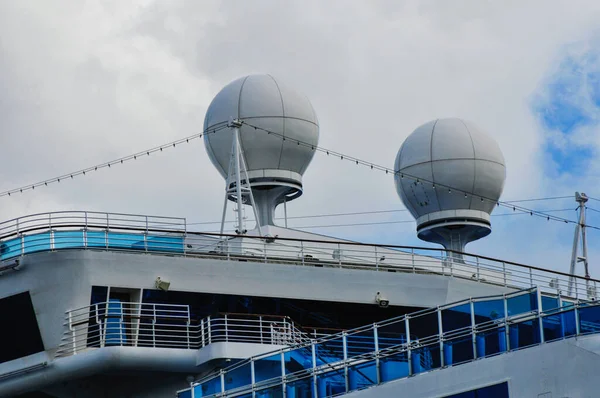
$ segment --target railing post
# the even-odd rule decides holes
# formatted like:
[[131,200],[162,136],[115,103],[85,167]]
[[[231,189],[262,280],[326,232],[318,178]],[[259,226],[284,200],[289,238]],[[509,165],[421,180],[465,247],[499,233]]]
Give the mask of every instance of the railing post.
[[338,264],[341,269],[342,266],[342,254],[341,245],[342,244],[338,243]]
[[579,307],[579,303],[575,302],[577,303],[574,303],[574,308],[575,322],[576,334],[577,336],[580,335],[581,331],[580,330],[580,324]]
[[529,268],[530,282],[530,287],[534,287],[533,280],[532,268]]
[[259,324],[260,336],[260,340],[261,344],[264,344],[263,333],[263,320],[262,316],[259,316]]
[[343,330],[342,334],[343,354],[344,367],[344,371],[345,387],[346,392],[349,392],[348,368],[347,362],[348,360],[348,356],[347,337],[347,332]]
[[503,260],[502,264],[503,268],[503,272],[504,286],[507,287],[507,277],[506,268],[506,264]]
[[220,376],[221,392],[224,393],[225,391],[225,372],[222,368],[220,372]]
[[190,311],[189,305],[187,305],[187,314],[188,316],[186,324],[187,343],[187,348],[190,349],[190,326],[191,322]]
[[316,359],[316,352],[315,341],[314,339],[311,343],[312,364],[313,387],[313,388],[316,393],[317,397],[318,397],[318,387],[316,371],[317,364]]
[[376,270],[380,269],[379,268],[379,259],[378,257],[377,246],[374,247],[375,253],[375,260]]
[[204,319],[202,319],[201,322],[201,347],[205,347],[205,332],[204,323]]
[[477,357],[477,349],[476,328],[475,316],[474,303],[472,297],[470,300],[470,307],[471,329],[472,346],[473,352],[473,358],[476,359]]
[[264,246],[264,262],[267,263],[267,246],[266,239],[263,244]]
[[411,248],[411,260],[413,273],[416,273],[415,265],[414,248]]
[[536,291],[538,311],[538,318],[540,338],[540,343],[544,343],[545,341],[544,333],[543,320],[542,313],[543,315],[542,300],[542,296],[539,287]]
[[72,325],[72,314],[70,310],[68,313],[69,330],[71,331],[72,344],[73,350],[73,355],[76,355],[77,353],[76,338],[75,332]]
[[152,335],[153,347],[156,347],[156,308],[156,304],[153,304],[153,311],[152,330]]
[[301,264],[304,265],[304,250],[303,241],[300,241],[301,249]]
[[505,330],[506,350],[510,352],[511,347],[510,342],[510,331],[508,319],[508,308],[506,294],[503,295],[504,315],[505,316],[504,323]]
[[208,336],[208,344],[211,344],[212,340],[212,333],[211,328],[212,330],[211,320],[211,316],[208,316],[207,320]]
[[480,257],[476,256],[476,267],[477,277],[477,281],[480,281],[480,265],[479,258]]
[[225,338],[226,343],[228,340],[228,321],[227,314],[225,314],[224,316],[224,320]]
[[253,358],[251,358],[250,361],[251,378],[252,394],[253,398],[255,396],[254,387],[256,383],[255,364],[255,362]]
[[376,370],[377,384],[381,384],[381,369],[379,348],[378,335],[378,325],[374,322],[373,326],[374,346],[376,354]]
[[439,345],[440,355],[440,361],[441,367],[445,367],[444,354],[444,336],[442,320],[442,314],[440,309],[438,305],[436,312],[437,312],[438,328]]
[[285,398],[286,396],[286,387],[285,368],[285,354],[282,350],[280,353],[280,365],[281,369],[282,387],[282,396]]
[[405,315],[404,323],[405,321],[406,340],[407,352],[408,372],[409,376],[413,374],[412,364],[412,360],[411,339],[410,330],[409,317]]

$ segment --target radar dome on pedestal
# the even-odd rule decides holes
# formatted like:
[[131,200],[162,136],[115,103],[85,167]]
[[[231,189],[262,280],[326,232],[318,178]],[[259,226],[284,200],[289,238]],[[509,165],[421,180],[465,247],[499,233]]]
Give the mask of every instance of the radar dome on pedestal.
[[[231,119],[237,119],[244,123],[239,128],[240,145],[246,164],[249,181],[256,204],[260,225],[273,225],[275,207],[284,201],[292,200],[302,195],[302,176],[314,156],[314,147],[318,146],[319,130],[318,119],[312,106],[308,99],[278,80],[269,75],[251,75],[236,80],[227,85],[215,96],[206,113],[204,125],[204,140],[207,152],[212,162],[224,178],[228,178],[233,135],[233,128],[217,129],[227,125]],[[244,203],[249,203],[248,198],[243,197]],[[235,201],[235,195],[231,194],[230,199]],[[234,183],[228,189],[236,187]]]
[[490,216],[502,192],[505,179],[505,161],[498,144],[490,137],[470,122],[454,118],[434,120],[419,127],[405,140],[398,153],[395,164],[395,181],[398,194],[417,222],[417,233],[419,238],[426,241],[442,244],[446,249],[463,252],[466,244],[486,236],[491,232]]

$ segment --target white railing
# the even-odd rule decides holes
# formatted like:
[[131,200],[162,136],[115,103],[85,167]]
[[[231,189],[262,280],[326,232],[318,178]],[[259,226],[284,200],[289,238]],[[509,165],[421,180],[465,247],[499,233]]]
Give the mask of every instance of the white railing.
[[[562,297],[545,295],[537,289],[528,289],[504,295],[474,298],[410,314],[316,339],[309,342],[258,355],[224,369],[220,369],[192,384],[190,388],[177,392],[180,398],[193,396],[212,397],[274,396],[302,396],[318,398],[341,395],[390,381],[509,352],[577,336],[600,333],[599,302],[573,302]],[[265,367],[264,362],[277,365]],[[420,334],[421,338],[415,338],[414,333]]]
[[73,249],[124,251],[189,256],[225,260],[300,265],[305,266],[443,275],[517,289],[539,286],[544,291],[586,299],[597,297],[596,284],[600,281],[506,261],[463,253],[460,259],[454,253],[436,249],[387,245],[374,245],[346,242],[290,239],[286,238],[207,234],[187,231],[186,219],[137,215],[90,212],[59,212],[32,215],[0,223],[0,260],[6,260],[37,252]]
[[219,314],[198,320],[192,318],[189,306],[183,305],[120,302],[112,301],[95,304],[67,312],[64,325],[65,331],[57,352],[57,357],[73,355],[87,350],[112,346],[153,347],[191,349],[198,349],[216,342],[239,342],[276,345],[295,345],[309,340],[305,333],[300,331],[289,318],[269,315]]

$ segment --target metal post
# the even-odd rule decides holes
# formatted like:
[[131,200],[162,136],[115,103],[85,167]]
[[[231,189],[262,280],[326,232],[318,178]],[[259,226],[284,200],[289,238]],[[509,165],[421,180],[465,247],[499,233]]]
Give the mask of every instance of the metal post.
[[241,179],[240,164],[239,141],[238,139],[239,135],[239,128],[235,126],[234,131],[234,139],[235,150],[234,155],[236,183],[237,209],[238,229],[238,233],[241,234],[243,233],[243,223],[242,212],[243,200],[241,190]]
[[345,388],[346,392],[349,392],[348,368],[347,362],[348,358],[347,339],[347,332],[343,331],[342,335],[343,353],[344,366],[344,370]]
[[534,287],[533,278],[532,272],[532,268],[529,268],[530,282],[530,287]]
[[505,262],[502,262],[503,270],[503,276],[504,282],[504,286],[507,287],[507,281],[506,266]]
[[375,262],[376,268],[378,271],[379,262],[377,248],[377,246],[374,247],[375,253]]
[[444,337],[442,321],[442,315],[439,306],[437,308],[438,331],[439,340],[440,358],[441,367],[445,367],[444,354]]
[[413,273],[416,273],[415,266],[414,249],[415,248],[411,248],[411,253],[412,265]]
[[285,368],[285,355],[283,351],[281,351],[280,354],[281,375],[282,379],[282,393],[284,398],[286,397],[286,387]]
[[[583,262],[586,281],[586,290],[589,285],[589,278],[590,278],[588,265],[587,252],[587,243],[585,230],[586,226],[585,208],[586,208],[585,204],[588,200],[587,194],[583,193],[575,192],[575,199],[578,204],[579,216],[578,222],[575,228],[575,230],[570,268],[570,275],[569,282],[568,295],[571,295],[573,282],[577,283],[574,279],[575,270],[577,262]],[[580,234],[581,236],[582,256],[578,256],[579,244]]]
[[211,344],[212,340],[211,321],[211,316],[208,316],[207,320],[208,334],[208,344]]
[[300,241],[301,249],[301,262],[303,266],[304,264],[304,250],[303,241]]
[[576,336],[580,335],[580,324],[579,307],[579,303],[575,302],[577,303],[574,303],[574,310],[575,320]]
[[254,387],[254,386],[256,383],[255,364],[255,362],[253,358],[251,358],[250,361],[251,378],[252,394],[253,398],[255,396]]
[[225,338],[226,343],[228,340],[228,329],[227,314],[225,314],[224,316],[224,320]]
[[316,352],[315,341],[314,339],[311,343],[312,364],[313,382],[313,388],[315,392],[315,394],[318,398],[318,387],[316,371],[317,364],[316,359]]
[[480,267],[479,258],[477,255],[476,260],[476,267],[477,277],[477,281],[480,281]]
[[224,374],[225,376],[225,371],[223,370],[220,371],[220,376],[221,392],[225,392],[225,379]]
[[473,351],[473,358],[476,359],[477,357],[477,348],[476,343],[477,345],[476,334],[476,327],[475,316],[474,303],[472,297],[470,300],[470,306],[471,328],[472,347]]
[[409,318],[410,317],[406,316],[404,322],[405,320],[405,326],[407,345],[407,357],[408,367],[409,373],[408,371],[409,376],[413,374],[412,364],[411,359],[412,359],[411,340],[410,329]]
[[545,342],[544,333],[543,320],[542,313],[543,315],[542,301],[542,297],[540,289],[536,289],[537,296],[538,314],[539,331],[540,335],[540,343],[544,343]]
[[259,316],[259,321],[260,337],[260,341],[262,345],[264,343],[263,332],[263,321],[262,316]]
[[288,228],[288,224],[287,207],[287,200],[285,196],[284,197],[284,213],[285,227]]
[[380,358],[378,336],[378,325],[373,323],[374,349],[375,347],[376,357],[376,368],[377,384],[380,384],[382,380],[381,379]]
[[506,294],[503,295],[504,313],[504,321],[505,333],[506,347],[507,351],[511,351],[510,338],[510,331],[508,321],[508,308]]
[[156,347],[156,325],[155,327],[156,321],[156,304],[153,304],[153,311],[152,330],[152,335],[153,347]]
[[204,319],[202,319],[201,322],[201,346],[204,347],[205,345],[205,336],[204,323]]

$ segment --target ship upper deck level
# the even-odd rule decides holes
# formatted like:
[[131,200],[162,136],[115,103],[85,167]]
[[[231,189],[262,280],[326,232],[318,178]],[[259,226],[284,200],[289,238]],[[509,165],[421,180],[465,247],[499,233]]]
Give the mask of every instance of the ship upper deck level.
[[338,269],[357,269],[378,272],[397,272],[448,276],[476,282],[481,284],[512,289],[520,289],[538,286],[544,291],[585,299],[596,298],[598,281],[542,268],[477,255],[461,253],[461,259],[453,252],[438,249],[406,246],[367,244],[331,238],[285,228],[273,227],[263,228],[263,235],[223,235],[191,231],[185,218],[82,211],[69,211],[34,214],[10,220],[0,223],[0,274],[19,268],[21,257],[35,253],[71,250],[111,251],[200,258],[260,263],[274,263]]

